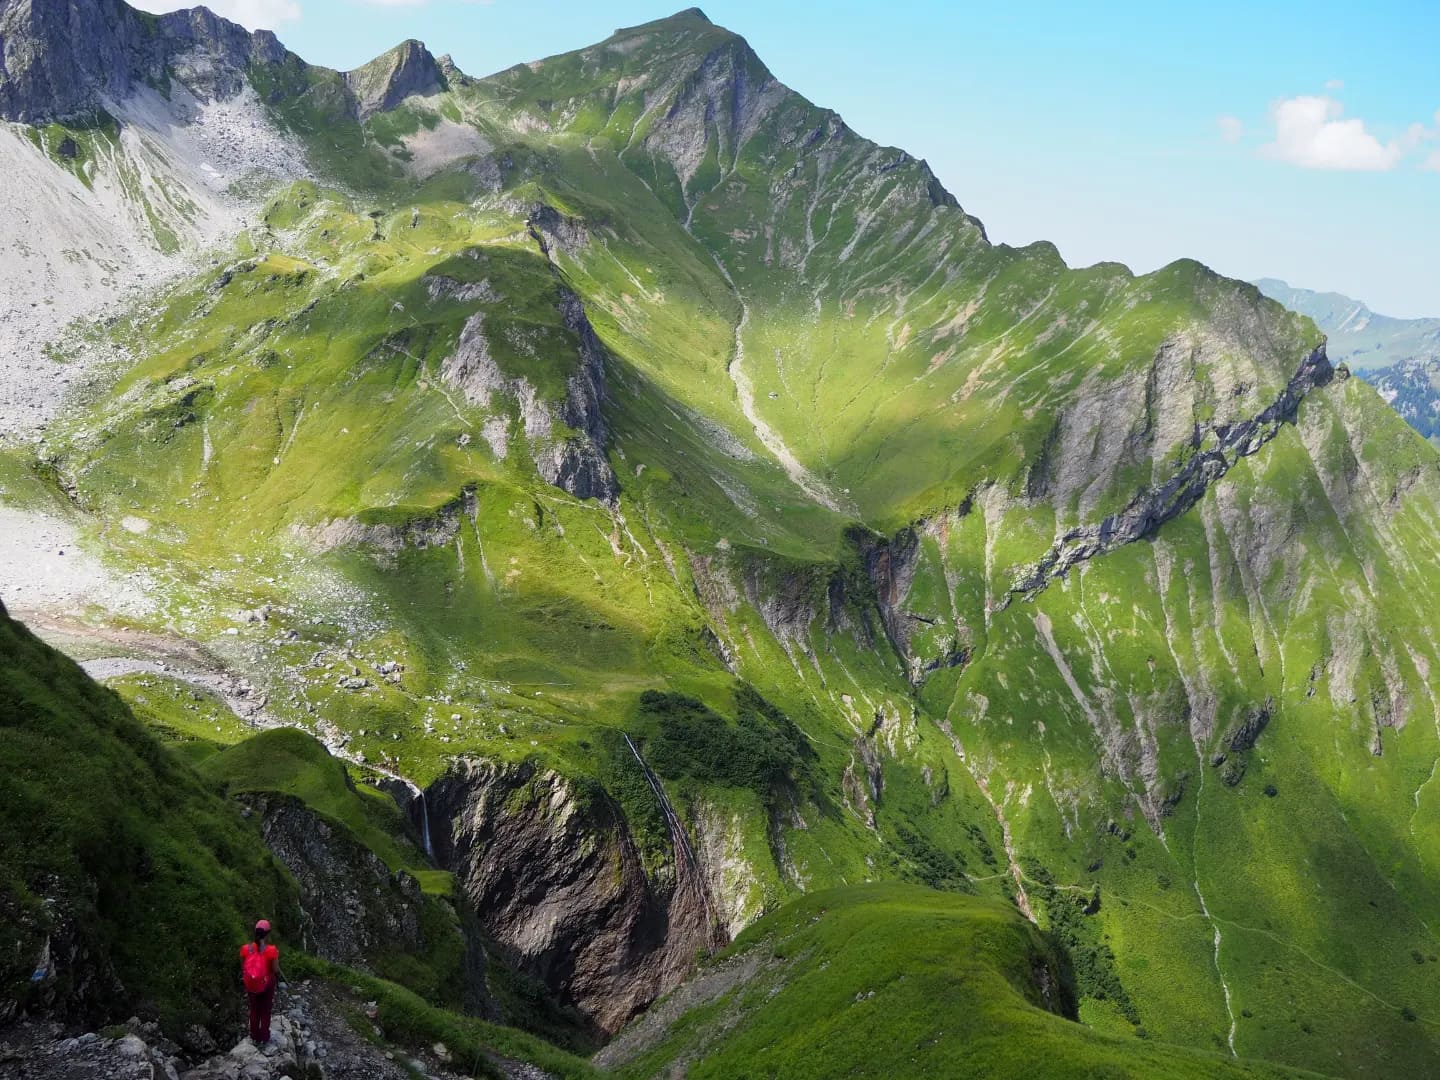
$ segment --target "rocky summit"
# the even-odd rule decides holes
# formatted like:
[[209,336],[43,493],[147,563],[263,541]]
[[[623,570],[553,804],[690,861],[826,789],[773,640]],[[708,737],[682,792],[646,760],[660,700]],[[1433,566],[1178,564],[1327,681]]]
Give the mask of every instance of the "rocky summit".
[[[1341,363],[1312,319],[1188,259],[1141,276],[1116,263],[1070,268],[1051,244],[998,245],[920,158],[868,140],[782,83],[743,38],[690,9],[572,52],[475,78],[413,40],[348,73],[320,67],[201,8],[154,17],[112,0],[0,0],[0,599],[0,1071],[24,1077],[159,1076],[1419,1076],[1440,1073],[1440,785],[1440,544],[1440,455]],[[286,970],[282,1039],[268,1054],[244,1040],[234,957],[256,915],[273,919]]]

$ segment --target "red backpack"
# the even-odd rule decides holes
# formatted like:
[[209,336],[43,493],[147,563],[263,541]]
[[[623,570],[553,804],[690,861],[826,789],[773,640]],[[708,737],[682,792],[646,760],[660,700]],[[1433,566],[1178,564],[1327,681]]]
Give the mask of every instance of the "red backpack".
[[253,942],[246,945],[242,961],[242,978],[245,989],[252,993],[263,993],[269,986],[271,979],[271,969],[268,949]]

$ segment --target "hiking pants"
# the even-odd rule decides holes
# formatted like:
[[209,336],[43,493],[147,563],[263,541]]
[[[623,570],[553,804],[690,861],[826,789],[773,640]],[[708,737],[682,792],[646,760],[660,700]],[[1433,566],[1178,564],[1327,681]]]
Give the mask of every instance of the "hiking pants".
[[277,980],[272,980],[267,989],[259,993],[249,992],[249,1038],[257,1044],[268,1042],[270,1038],[271,1015],[277,988]]

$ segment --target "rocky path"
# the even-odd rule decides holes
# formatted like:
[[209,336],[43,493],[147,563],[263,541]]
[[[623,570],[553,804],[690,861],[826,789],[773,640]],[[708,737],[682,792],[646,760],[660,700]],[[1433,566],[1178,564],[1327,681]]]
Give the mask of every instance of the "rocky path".
[[[291,992],[282,992],[273,1021],[271,1045],[262,1048],[243,1037],[228,1051],[193,1054],[163,1037],[155,1026],[133,1019],[121,1028],[72,1035],[53,1023],[27,1022],[0,1033],[0,1078],[7,1080],[313,1080],[459,1080],[481,1070],[464,1068],[441,1043],[414,1052],[387,1045],[372,1020],[374,1007],[344,988],[320,982],[306,982]],[[548,1074],[528,1064],[492,1058],[486,1063],[513,1080],[548,1080]]]

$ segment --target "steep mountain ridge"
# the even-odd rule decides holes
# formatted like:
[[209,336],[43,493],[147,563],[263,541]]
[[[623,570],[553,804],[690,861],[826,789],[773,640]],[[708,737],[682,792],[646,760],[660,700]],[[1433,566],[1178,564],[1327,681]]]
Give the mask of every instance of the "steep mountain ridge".
[[[1315,324],[1190,261],[1139,277],[1112,263],[1072,271],[1050,245],[995,246],[918,159],[869,142],[777,81],[742,40],[693,12],[623,30],[594,47],[472,80],[404,45],[377,69],[422,92],[368,114],[339,76],[249,69],[266,130],[303,147],[307,180],[267,184],[256,222],[218,260],[96,334],[131,355],[106,396],[72,406],[37,447],[45,468],[5,484],[11,494],[57,476],[115,565],[161,583],[153,630],[203,640],[262,687],[273,717],[317,731],[339,753],[410,778],[426,790],[420,822],[467,844],[445,856],[474,890],[487,931],[607,1032],[682,979],[697,944],[725,938],[801,890],[892,877],[1011,899],[1082,957],[1080,1016],[1094,1027],[1354,1075],[1434,1068],[1440,1000],[1424,977],[1434,945],[1436,695],[1438,460],[1359,380],[1336,378]],[[545,894],[604,877],[607,905],[544,907]],[[593,862],[526,855],[527,889],[483,837],[510,851],[580,850]],[[553,806],[555,819],[508,821],[494,806]],[[628,943],[610,960],[574,945],[590,939]]]
[[[0,81],[0,119],[34,125],[85,119],[149,87],[167,97],[173,80],[200,101],[223,100],[240,95],[257,69],[283,69],[294,90],[304,93],[308,81],[334,73],[310,66],[282,46],[272,30],[249,31],[201,6],[152,16],[118,0],[7,0],[0,12],[4,79]],[[352,72],[338,73],[352,96],[351,109],[363,118],[395,108],[407,96],[435,94],[445,86],[445,75],[421,42],[410,40]],[[276,105],[281,94],[272,92],[267,103]]]
[[406,98],[412,96],[426,97],[438,93],[446,87],[446,78],[435,59],[421,42],[411,39],[355,70],[344,73],[345,84],[356,97],[356,111],[361,120],[378,113],[394,109]]
[[5,78],[0,83],[0,119],[33,124],[76,119],[125,99],[142,87],[164,88],[173,76],[199,98],[233,97],[243,84],[245,70],[252,64],[275,65],[298,62],[270,31],[249,32],[201,7],[156,16],[143,13],[118,0],[8,0],[0,12]]

